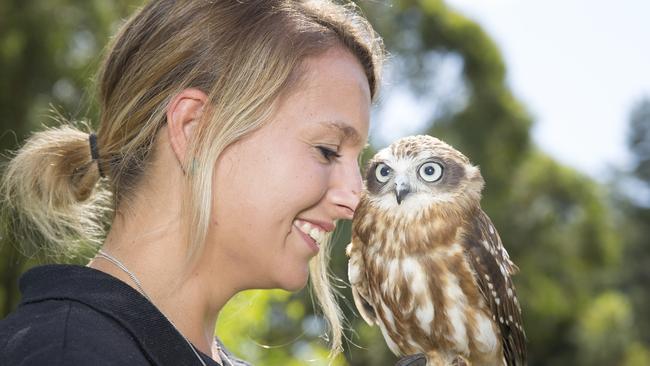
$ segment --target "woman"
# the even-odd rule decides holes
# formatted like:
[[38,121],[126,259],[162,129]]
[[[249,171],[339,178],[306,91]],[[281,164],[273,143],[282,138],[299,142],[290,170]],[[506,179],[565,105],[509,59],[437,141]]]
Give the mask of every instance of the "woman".
[[[149,2],[123,25],[108,51],[98,77],[101,117],[97,133],[86,133],[69,124],[35,133],[7,166],[2,185],[4,204],[14,217],[12,232],[26,244],[46,245],[60,253],[92,241],[101,242],[101,250],[87,267],[59,265],[36,267],[23,276],[20,283],[23,299],[19,308],[0,323],[0,365],[241,365],[213,339],[214,328],[219,311],[236,292],[253,288],[301,289],[310,276],[314,290],[331,327],[333,354],[340,351],[341,327],[326,275],[327,239],[339,219],[351,219],[362,186],[357,159],[367,140],[370,103],[377,93],[382,52],[381,42],[368,23],[352,8],[325,1],[186,1],[158,0]],[[103,217],[109,217],[109,231],[103,233]]]

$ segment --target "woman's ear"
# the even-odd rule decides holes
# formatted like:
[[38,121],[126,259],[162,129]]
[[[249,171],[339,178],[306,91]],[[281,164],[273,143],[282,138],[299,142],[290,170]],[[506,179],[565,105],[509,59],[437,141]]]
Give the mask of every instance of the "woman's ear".
[[168,137],[172,148],[179,163],[185,172],[185,160],[189,143],[194,129],[200,120],[207,100],[207,96],[203,91],[192,88],[183,90],[175,96],[168,105],[166,114],[167,122]]

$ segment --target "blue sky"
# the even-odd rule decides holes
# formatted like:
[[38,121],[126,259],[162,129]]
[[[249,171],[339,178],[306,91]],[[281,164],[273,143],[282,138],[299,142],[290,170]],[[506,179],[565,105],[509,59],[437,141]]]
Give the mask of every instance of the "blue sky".
[[[448,0],[449,5],[480,24],[499,46],[507,66],[509,85],[518,99],[522,101],[534,118],[533,139],[539,147],[560,161],[602,181],[608,179],[613,167],[624,169],[629,166],[630,161],[626,146],[627,121],[632,106],[643,96],[650,96],[650,1],[646,0]],[[391,94],[390,102],[380,118],[379,144],[388,143],[390,139],[415,132],[419,121],[424,121],[427,117],[417,101],[397,91]],[[381,121],[392,120],[405,110],[412,114],[407,120],[414,121],[412,126],[386,126]]]

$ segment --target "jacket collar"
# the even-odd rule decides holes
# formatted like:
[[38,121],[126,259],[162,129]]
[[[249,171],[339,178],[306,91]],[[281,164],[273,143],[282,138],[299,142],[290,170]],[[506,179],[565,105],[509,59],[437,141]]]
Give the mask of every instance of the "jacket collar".
[[[156,307],[137,291],[122,281],[105,273],[89,267],[73,265],[46,265],[33,268],[21,277],[19,286],[23,296],[21,304],[26,304],[49,300],[67,300],[80,302],[113,319],[127,330],[149,360],[156,365],[199,365],[196,356],[183,337]],[[196,349],[207,365],[218,366],[216,362]]]

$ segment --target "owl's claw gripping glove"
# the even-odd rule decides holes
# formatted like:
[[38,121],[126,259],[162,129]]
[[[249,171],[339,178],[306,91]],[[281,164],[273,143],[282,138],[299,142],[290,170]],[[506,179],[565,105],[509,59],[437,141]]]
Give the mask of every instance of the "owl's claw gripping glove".
[[405,356],[399,359],[395,365],[396,366],[426,366],[427,362],[426,360],[426,356],[422,353],[418,354]]

